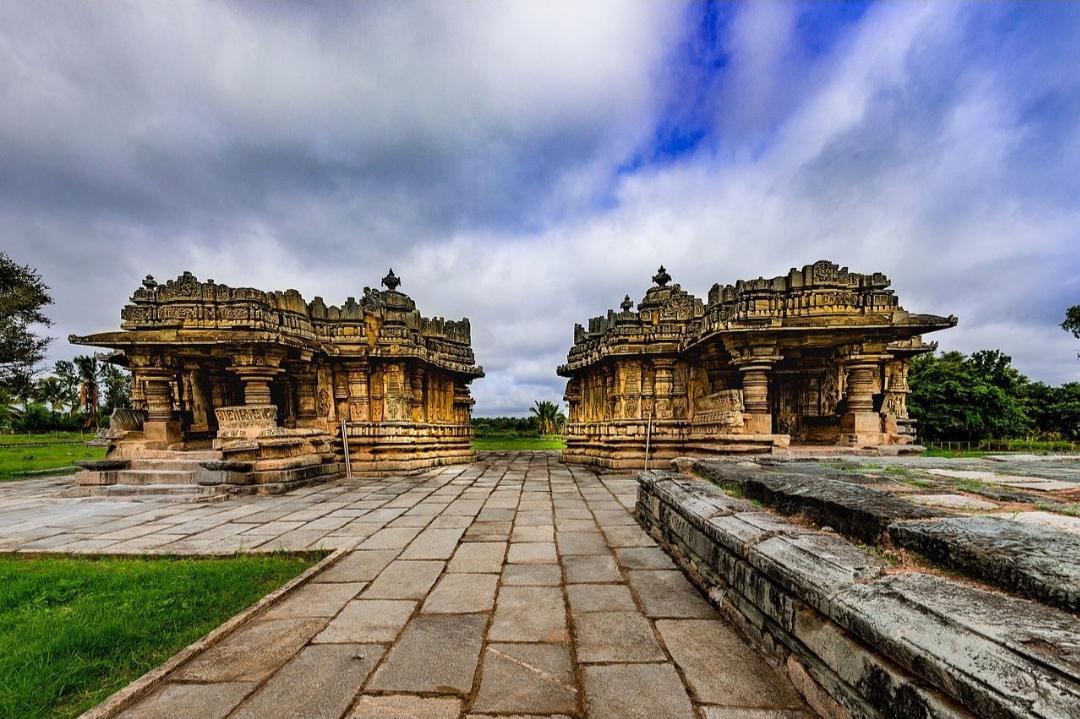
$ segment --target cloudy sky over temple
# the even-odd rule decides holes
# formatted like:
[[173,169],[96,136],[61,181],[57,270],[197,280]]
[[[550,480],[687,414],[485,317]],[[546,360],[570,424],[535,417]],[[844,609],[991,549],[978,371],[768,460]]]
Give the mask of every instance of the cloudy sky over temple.
[[591,3],[323,3],[316,14],[306,3],[23,2],[0,0],[0,248],[40,270],[55,295],[52,359],[77,353],[63,338],[118,326],[120,308],[147,272],[163,282],[184,270],[231,285],[297,290],[335,304],[376,285],[391,264],[424,314],[471,318],[475,351],[488,376],[474,385],[478,415],[521,413],[536,399],[561,399],[563,384],[553,373],[571,344],[574,324],[617,306],[626,292],[639,299],[661,262],[684,288],[704,298],[712,283],[779,274],[826,257],[861,272],[885,271],[908,311],[960,316],[959,327],[933,336],[943,349],[1001,348],[1028,376],[1054,383],[1080,379],[1076,341],[1057,326],[1080,297],[1080,4],[943,3],[680,5],[674,2]]

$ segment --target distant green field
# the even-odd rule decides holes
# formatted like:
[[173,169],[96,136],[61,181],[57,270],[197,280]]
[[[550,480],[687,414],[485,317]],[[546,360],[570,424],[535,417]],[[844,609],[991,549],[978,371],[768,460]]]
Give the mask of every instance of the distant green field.
[[37,477],[69,471],[75,461],[86,459],[102,459],[105,455],[106,449],[102,447],[87,447],[83,442],[90,439],[90,435],[81,435],[76,432],[50,435],[7,435],[0,437],[0,481],[5,481]]
[[94,433],[88,430],[87,432],[57,432],[26,434],[28,433],[0,434],[0,446],[59,442],[64,441],[88,441],[93,439]]
[[240,556],[214,559],[128,558],[121,559],[0,557],[0,716],[27,719],[67,719],[80,714],[318,561],[318,553],[299,555]]
[[565,442],[562,436],[546,436],[506,434],[502,435],[495,435],[479,436],[473,439],[473,448],[478,451],[526,451],[561,450],[565,448]]

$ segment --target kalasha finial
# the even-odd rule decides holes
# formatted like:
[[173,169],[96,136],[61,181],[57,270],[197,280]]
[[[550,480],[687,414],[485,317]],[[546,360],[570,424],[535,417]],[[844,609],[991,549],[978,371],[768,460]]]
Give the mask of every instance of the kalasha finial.
[[633,309],[634,304],[629,295],[627,294],[624,299],[620,306],[623,312],[629,312]]
[[652,277],[653,282],[657,285],[661,287],[665,286],[671,279],[671,277],[666,270],[663,265],[661,265],[656,275]]
[[381,280],[381,284],[391,291],[395,291],[401,282],[395,274],[391,266],[388,274]]
[[155,280],[152,275],[148,274],[142,281],[143,286],[148,289],[152,289],[156,288],[157,284]]

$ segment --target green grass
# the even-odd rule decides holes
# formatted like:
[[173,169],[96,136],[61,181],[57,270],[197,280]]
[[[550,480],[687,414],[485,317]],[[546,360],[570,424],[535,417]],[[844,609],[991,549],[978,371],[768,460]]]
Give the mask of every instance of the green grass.
[[72,466],[76,460],[105,458],[106,447],[88,447],[81,442],[73,443],[56,442],[40,446],[14,446],[9,442],[0,444],[0,481],[23,479],[50,473],[62,473]]
[[474,438],[472,445],[476,451],[526,451],[549,450],[561,450],[565,448],[565,440],[560,436],[498,435],[494,436],[483,436]]
[[319,554],[292,555],[276,554],[209,559],[85,558],[37,558],[0,556],[0,717],[62,719],[77,716],[313,564]]
[[954,450],[932,449],[927,449],[920,455],[926,457],[947,458],[951,459],[960,458],[978,458],[994,453],[986,451],[966,451]]
[[54,443],[60,441],[87,441],[93,439],[94,431],[89,430],[85,432],[64,432],[0,434],[0,446],[34,443]]

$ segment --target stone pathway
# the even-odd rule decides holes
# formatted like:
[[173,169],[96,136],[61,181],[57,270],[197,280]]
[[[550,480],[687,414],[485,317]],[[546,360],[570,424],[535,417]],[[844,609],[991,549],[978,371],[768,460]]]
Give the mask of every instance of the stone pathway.
[[786,678],[748,647],[638,526],[630,512],[637,496],[635,480],[559,464],[554,454],[488,454],[477,463],[404,479],[346,480],[277,497],[240,498],[205,507],[61,501],[51,497],[48,484],[0,494],[0,547],[28,551],[76,551],[200,553],[249,549],[344,547],[354,550],[278,604],[186,664],[144,700],[120,715],[125,718],[351,717],[369,719],[485,718],[496,716],[591,717],[595,719],[785,719],[811,716]]

